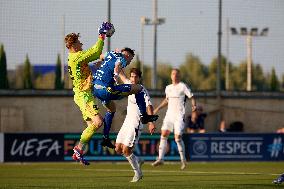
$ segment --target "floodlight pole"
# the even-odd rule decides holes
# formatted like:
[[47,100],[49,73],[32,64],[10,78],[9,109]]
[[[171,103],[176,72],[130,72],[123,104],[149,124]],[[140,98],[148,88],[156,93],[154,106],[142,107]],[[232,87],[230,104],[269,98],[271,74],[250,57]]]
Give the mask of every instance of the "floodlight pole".
[[216,85],[217,109],[218,109],[217,116],[217,124],[215,125],[219,125],[221,122],[222,116],[223,118],[222,113],[223,113],[221,103],[221,72],[222,54],[222,33],[222,0],[219,0],[218,19],[218,34],[217,32],[218,38],[218,44],[217,42],[218,48],[218,56],[217,60],[216,81]]
[[153,0],[153,62],[152,79],[152,87],[153,89],[157,89],[157,26],[158,22],[157,15],[157,0]]
[[229,20],[227,17],[227,23],[226,23],[227,25],[226,30],[227,28],[226,33],[226,52],[227,50],[226,55],[227,53],[226,58],[225,76],[225,88],[226,90],[230,90],[230,70],[229,55],[229,35],[230,37],[229,30],[230,30],[229,25]]
[[221,49],[222,41],[222,0],[219,0],[219,11],[218,32],[218,53],[217,70],[217,74],[216,89],[217,97],[220,98],[221,92],[221,70],[222,54],[222,47]]
[[[142,61],[144,61],[144,26],[147,25],[153,25],[153,60],[152,79],[152,89],[157,89],[157,26],[162,24],[165,23],[165,18],[158,18],[157,15],[157,9],[158,11],[157,4],[157,0],[153,0],[153,18],[152,20],[148,18],[145,17],[141,17],[141,22],[142,26],[141,33],[141,49],[143,53],[142,57]],[[143,47],[143,51],[142,49]]]
[[[65,42],[66,41],[62,40],[63,42],[62,54],[61,61],[61,80],[62,84],[64,85],[64,73],[65,75],[64,71],[65,72],[64,68],[65,64]],[[64,39],[65,37],[65,15],[63,15],[62,18],[62,32],[63,38],[61,39]],[[65,87],[63,85],[63,88]]]
[[261,32],[262,33],[258,33],[258,28],[251,28],[249,31],[247,28],[243,27],[240,29],[240,33],[238,33],[237,29],[233,27],[231,29],[232,35],[237,35],[246,36],[247,55],[247,84],[246,89],[247,91],[251,91],[252,89],[252,37],[263,36],[267,36],[268,32],[268,28],[264,28]]
[[140,70],[142,74],[143,77],[144,67],[144,28],[146,21],[145,22],[146,18],[145,17],[141,17],[140,21],[141,25],[141,38],[140,45],[141,45],[140,49],[141,47],[140,52],[141,50],[140,54],[141,58],[140,57],[141,62],[140,60],[141,63],[140,66]]
[[249,34],[247,36],[247,91],[251,91],[252,89],[252,36],[253,35]]

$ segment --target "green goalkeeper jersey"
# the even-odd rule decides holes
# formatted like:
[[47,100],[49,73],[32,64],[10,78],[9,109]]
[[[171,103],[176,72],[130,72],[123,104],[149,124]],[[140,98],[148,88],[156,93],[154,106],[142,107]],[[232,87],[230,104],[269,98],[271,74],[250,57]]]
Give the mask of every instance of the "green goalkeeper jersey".
[[73,90],[75,93],[78,92],[87,91],[91,89],[92,79],[92,75],[88,63],[97,59],[99,59],[103,49],[104,42],[100,37],[94,46],[93,46],[89,49],[84,51],[80,51],[75,53],[69,53],[68,58],[68,70],[71,78],[73,82]]

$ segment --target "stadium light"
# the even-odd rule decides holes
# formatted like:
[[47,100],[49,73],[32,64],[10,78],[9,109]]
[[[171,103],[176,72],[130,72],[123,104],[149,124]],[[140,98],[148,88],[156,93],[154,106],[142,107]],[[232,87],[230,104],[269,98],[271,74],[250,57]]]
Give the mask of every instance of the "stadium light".
[[164,18],[158,18],[157,15],[157,0],[153,0],[154,4],[153,9],[153,19],[148,18],[143,16],[140,20],[141,24],[141,57],[143,62],[144,60],[144,26],[147,25],[153,25],[154,30],[153,31],[154,40],[153,41],[153,60],[152,79],[152,89],[157,89],[157,26],[165,23],[166,19]]
[[243,27],[239,30],[241,30],[240,34],[241,32],[241,35],[247,35],[248,34],[247,29],[248,28]]
[[250,35],[255,36],[257,36],[258,32],[258,28],[252,28],[250,34]]
[[269,28],[267,27],[268,28],[264,28],[260,34],[260,36],[267,36],[268,34]]
[[232,35],[237,35],[238,33],[237,29],[233,27],[231,27],[231,31]]
[[263,29],[259,34],[258,29],[257,27],[256,27],[249,29],[245,27],[241,27],[240,29],[240,33],[238,33],[237,29],[233,27],[231,27],[231,34],[234,35],[246,36],[247,40],[247,85],[246,89],[247,91],[251,91],[252,89],[252,37],[265,36],[267,36],[269,28],[267,27]]

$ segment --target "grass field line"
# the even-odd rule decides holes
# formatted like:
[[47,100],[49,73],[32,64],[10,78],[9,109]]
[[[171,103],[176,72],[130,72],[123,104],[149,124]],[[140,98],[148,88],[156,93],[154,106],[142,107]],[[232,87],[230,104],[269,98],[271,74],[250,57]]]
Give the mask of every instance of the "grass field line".
[[[177,170],[153,170],[145,169],[147,170],[142,169],[143,172],[150,173],[172,173],[191,174],[209,174],[216,175],[220,174],[239,175],[266,175],[277,176],[280,174],[278,173],[262,173],[244,172],[231,172],[205,171],[195,171]],[[118,169],[120,170],[114,169],[90,169],[86,168],[88,169],[84,169],[84,171],[104,172],[133,172],[133,170],[131,169]],[[45,168],[41,168],[36,170],[46,170],[50,171],[55,170],[53,171],[60,170],[65,170],[67,169],[63,169]],[[76,171],[83,171],[80,169],[69,169],[67,170]]]

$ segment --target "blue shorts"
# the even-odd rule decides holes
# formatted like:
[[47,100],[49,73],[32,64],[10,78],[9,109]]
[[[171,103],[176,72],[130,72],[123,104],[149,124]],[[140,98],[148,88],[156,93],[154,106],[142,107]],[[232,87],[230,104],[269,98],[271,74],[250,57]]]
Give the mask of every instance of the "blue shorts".
[[110,87],[102,86],[103,85],[94,84],[93,90],[93,94],[99,99],[100,99],[103,104],[106,104],[112,100],[119,100],[130,95],[131,85],[132,84],[123,84]]

